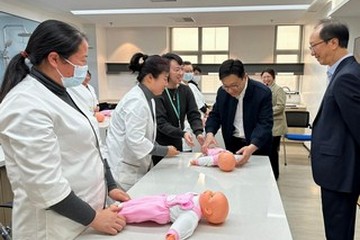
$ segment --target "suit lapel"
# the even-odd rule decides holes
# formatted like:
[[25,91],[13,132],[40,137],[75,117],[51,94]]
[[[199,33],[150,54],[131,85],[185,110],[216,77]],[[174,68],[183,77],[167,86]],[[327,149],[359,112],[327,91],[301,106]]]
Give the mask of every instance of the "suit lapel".
[[315,124],[322,110],[323,106],[324,100],[326,97],[331,86],[332,85],[333,85],[336,80],[336,76],[341,70],[342,69],[347,65],[356,60],[355,59],[353,56],[351,56],[346,58],[338,65],[338,66],[335,71],[331,78],[331,80],[325,91],[324,96],[321,102],[321,104],[315,118],[313,122],[313,124]]

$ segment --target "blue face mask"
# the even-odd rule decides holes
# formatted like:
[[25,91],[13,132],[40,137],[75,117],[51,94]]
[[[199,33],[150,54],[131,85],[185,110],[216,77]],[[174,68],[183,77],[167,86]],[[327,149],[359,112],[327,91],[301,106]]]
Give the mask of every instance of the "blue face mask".
[[80,66],[81,65],[76,65],[70,62],[69,60],[65,59],[67,62],[73,66],[74,66],[74,73],[72,77],[64,77],[60,72],[57,68],[57,70],[61,77],[63,85],[65,88],[79,86],[84,81],[87,74],[88,69],[88,65]]
[[189,72],[185,73],[184,72],[183,79],[183,80],[187,82],[192,80],[193,78],[193,73]]

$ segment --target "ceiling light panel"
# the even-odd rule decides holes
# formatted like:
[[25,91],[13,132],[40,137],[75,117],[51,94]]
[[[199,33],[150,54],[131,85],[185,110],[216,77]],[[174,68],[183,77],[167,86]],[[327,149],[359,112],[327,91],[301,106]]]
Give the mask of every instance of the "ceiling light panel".
[[87,10],[71,10],[71,13],[75,15],[96,15],[119,14],[157,14],[180,13],[205,13],[228,12],[239,12],[262,11],[277,11],[300,10],[307,10],[310,5],[308,4],[304,4],[302,5],[265,5],[259,6],[237,6],[215,7],[200,7],[178,8],[154,8],[120,9],[109,9]]

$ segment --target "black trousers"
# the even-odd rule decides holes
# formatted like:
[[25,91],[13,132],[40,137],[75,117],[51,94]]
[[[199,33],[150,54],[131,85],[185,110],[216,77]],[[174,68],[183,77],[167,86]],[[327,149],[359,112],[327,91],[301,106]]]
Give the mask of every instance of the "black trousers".
[[152,156],[153,165],[155,166],[157,164],[165,157],[159,156]]
[[357,200],[359,196],[359,193],[346,193],[333,191],[322,188],[321,189],[322,207],[325,230],[327,240],[354,240],[354,232],[356,216],[357,204]]
[[272,140],[271,151],[269,156],[271,165],[274,175],[275,179],[277,180],[279,176],[279,152],[281,136],[273,136]]

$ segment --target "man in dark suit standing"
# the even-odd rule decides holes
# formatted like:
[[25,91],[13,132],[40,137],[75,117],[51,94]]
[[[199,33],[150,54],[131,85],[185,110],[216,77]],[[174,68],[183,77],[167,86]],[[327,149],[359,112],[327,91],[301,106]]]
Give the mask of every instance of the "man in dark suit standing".
[[328,65],[329,83],[316,117],[313,123],[311,148],[312,166],[314,180],[321,188],[322,208],[327,240],[352,240],[354,236],[354,230],[356,215],[356,204],[360,191],[360,128],[358,123],[360,118],[360,66],[352,55],[347,52],[349,33],[347,26],[341,23],[331,20],[322,20],[315,28],[310,37],[310,45],[311,55],[315,57],[321,65]]
[[252,154],[265,155],[269,155],[271,147],[273,121],[272,102],[272,95],[270,89],[260,82],[250,79],[245,72],[244,65],[240,60],[234,59],[230,59],[223,62],[219,69],[219,77],[223,85],[218,90],[215,103],[210,113],[205,125],[206,137],[205,142],[202,146],[202,151],[205,152],[206,148],[213,144],[217,144],[214,136],[221,126],[224,141],[226,149],[234,153],[242,154],[244,158],[237,164],[240,165],[246,163]]

